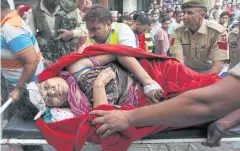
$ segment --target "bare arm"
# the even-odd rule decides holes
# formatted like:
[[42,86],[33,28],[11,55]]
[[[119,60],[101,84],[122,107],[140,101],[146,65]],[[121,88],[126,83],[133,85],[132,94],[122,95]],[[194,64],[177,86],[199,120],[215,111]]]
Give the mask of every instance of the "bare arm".
[[16,86],[13,91],[8,95],[13,98],[14,101],[18,100],[20,96],[20,90],[23,85],[24,87],[24,84],[30,81],[32,81],[31,80],[35,73],[37,66],[39,62],[39,60],[35,51],[33,47],[34,46],[30,46],[28,51],[24,52],[24,53],[19,55],[19,57],[24,63],[23,71],[21,76]]
[[240,125],[240,116],[239,118],[240,113],[240,109],[239,109],[235,111],[234,111],[226,116],[222,118],[215,122],[211,123],[208,127],[207,137],[206,142],[203,142],[202,145],[211,147],[215,147],[220,146],[220,141],[224,135],[227,130],[231,129]]
[[233,128],[238,126],[239,124],[240,126],[240,109],[236,110],[229,114],[223,118],[218,120],[217,122],[220,126],[223,131],[226,131]]
[[217,83],[207,87],[186,92],[183,94],[164,102],[157,104],[140,108],[134,110],[128,111],[94,111],[90,113],[101,117],[94,119],[93,124],[99,123],[103,123],[103,126],[97,130],[97,134],[103,134],[103,137],[106,137],[112,133],[117,131],[121,131],[131,126],[155,126],[153,125],[176,127],[185,127],[203,123],[215,120],[220,118],[239,108],[240,106],[240,100],[239,102],[240,95],[239,91],[240,87],[240,79],[232,76],[228,76],[228,77],[222,80]]
[[20,87],[24,86],[24,84],[30,81],[32,80],[30,79],[34,76],[38,63],[39,63],[39,59],[37,55],[37,54],[32,46],[31,46],[30,50],[20,55],[19,54],[20,59],[24,62],[24,66],[22,74],[20,79],[16,87],[16,88],[20,88]]
[[[112,62],[116,60],[123,66],[131,72],[139,81],[142,85],[146,85],[154,83],[152,79],[142,67],[139,63],[136,58],[132,57],[119,55],[111,54],[106,54],[108,55],[103,55],[95,56],[94,59],[99,63],[102,65]],[[91,66],[90,59],[88,58],[84,58],[72,64],[68,67],[68,71],[71,73],[77,72],[80,69],[86,66]]]
[[159,46],[159,50],[157,52],[162,55],[162,53],[163,55],[165,51],[164,48],[165,50],[164,45],[164,41],[162,40],[158,40]]
[[213,85],[203,88],[189,91],[172,99],[155,105],[149,106],[134,110],[129,113],[129,120],[131,125],[138,126],[161,125],[176,127],[176,125],[182,127],[194,125],[218,119],[226,115],[240,107],[239,97],[240,97],[239,91],[240,87],[240,80],[232,76],[226,78]]
[[214,73],[218,75],[222,70],[223,69],[224,61],[220,60],[216,61],[213,61],[212,63],[212,67],[209,72],[210,73]]
[[94,82],[93,89],[93,99],[94,99],[93,103],[93,107],[94,107],[104,104],[109,104],[108,101],[108,100],[105,88],[108,83],[112,80],[115,80],[116,76],[116,75],[112,70],[111,68],[107,68],[107,69],[102,70],[99,74]]

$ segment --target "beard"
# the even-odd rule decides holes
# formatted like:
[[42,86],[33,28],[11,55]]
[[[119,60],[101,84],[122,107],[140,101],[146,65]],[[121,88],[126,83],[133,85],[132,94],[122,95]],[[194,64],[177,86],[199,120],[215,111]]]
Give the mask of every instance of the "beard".
[[97,43],[99,44],[103,44],[107,42],[105,41],[108,39],[100,39],[96,37],[91,38]]

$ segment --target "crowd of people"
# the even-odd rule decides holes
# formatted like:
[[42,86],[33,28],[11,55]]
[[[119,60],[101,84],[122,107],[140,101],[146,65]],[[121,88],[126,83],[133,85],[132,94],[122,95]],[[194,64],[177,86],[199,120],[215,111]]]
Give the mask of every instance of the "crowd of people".
[[[66,101],[77,115],[85,114],[92,108],[104,104],[128,105],[138,107],[138,101],[134,95],[135,90],[142,87],[146,96],[155,103],[162,97],[163,91],[162,86],[155,82],[145,71],[135,58],[119,55],[103,55],[81,59],[66,67],[67,73],[61,73],[59,77],[51,78],[45,81],[38,81],[39,74],[59,61],[60,57],[75,53],[84,54],[85,48],[97,44],[104,44],[125,45],[146,52],[152,53],[166,58],[171,57],[176,59],[181,65],[198,73],[222,75],[226,63],[229,68],[228,76],[215,84],[199,89],[188,91],[165,102],[129,111],[94,111],[90,113],[101,117],[94,119],[93,124],[99,123],[104,124],[96,132],[106,137],[116,131],[121,131],[131,126],[152,126],[156,125],[185,127],[213,121],[209,126],[209,137],[204,145],[212,147],[219,146],[219,142],[227,130],[240,124],[239,111],[240,104],[239,97],[240,57],[239,29],[240,25],[240,3],[233,5],[225,0],[216,2],[213,8],[209,9],[206,0],[183,0],[181,7],[175,6],[169,8],[164,1],[160,7],[156,0],[148,12],[139,11],[125,12],[121,15],[116,11],[111,11],[98,4],[92,4],[92,0],[38,0],[33,7],[25,5],[17,5],[15,10],[11,10],[7,0],[2,0],[1,5],[1,99],[5,102],[8,97],[12,97],[14,103],[21,99],[26,84],[37,81],[40,83],[29,86],[39,91],[44,101],[45,107],[40,107],[33,103],[36,107],[34,113],[34,118],[39,109],[40,116],[50,107],[59,107],[66,106]],[[106,65],[116,60],[136,77],[134,78],[117,66],[113,65]],[[8,120],[13,116],[16,105],[8,110]],[[110,81],[115,79],[119,77],[117,84],[113,82],[107,86]],[[85,101],[79,101],[84,97],[81,91],[85,92]],[[72,94],[77,94],[82,97],[73,98]],[[76,102],[80,103],[85,108],[79,108]],[[128,84],[122,79],[129,79]],[[116,98],[116,90],[119,97]],[[108,67],[97,67],[105,65]],[[113,102],[105,101],[109,99]],[[90,71],[90,75],[86,74]]]

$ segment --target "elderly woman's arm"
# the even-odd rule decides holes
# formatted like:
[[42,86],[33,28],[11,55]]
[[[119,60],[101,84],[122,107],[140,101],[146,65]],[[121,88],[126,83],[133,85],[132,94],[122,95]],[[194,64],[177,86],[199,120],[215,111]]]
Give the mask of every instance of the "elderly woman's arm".
[[102,70],[99,74],[94,82],[93,89],[93,99],[94,99],[93,103],[93,107],[94,107],[105,104],[109,104],[108,101],[108,100],[105,88],[106,86],[110,81],[115,79],[116,77],[116,75],[111,68],[107,68],[107,69]]
[[[98,63],[102,65],[113,62],[113,61],[117,61],[124,67],[129,70],[143,86],[154,84],[156,83],[148,74],[142,67],[139,63],[136,58],[127,56],[112,54],[108,54],[106,55],[102,55],[96,56],[95,55],[93,59]],[[88,66],[92,66],[90,58],[84,58],[68,66],[68,70],[70,73],[74,73],[78,71],[82,68]],[[150,93],[154,93],[157,92],[155,96],[161,96],[161,92],[162,94],[163,92],[161,88],[157,89],[154,90],[156,91],[150,91]]]

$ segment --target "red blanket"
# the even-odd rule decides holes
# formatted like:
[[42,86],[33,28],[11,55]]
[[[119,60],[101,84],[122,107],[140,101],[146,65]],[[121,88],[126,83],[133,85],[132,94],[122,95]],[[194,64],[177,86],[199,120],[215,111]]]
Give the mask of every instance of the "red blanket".
[[[93,56],[102,54],[113,53],[131,56],[138,58],[140,63],[150,76],[162,86],[164,90],[164,97],[166,98],[171,97],[188,90],[194,89],[212,84],[216,82],[220,79],[217,75],[211,74],[200,74],[193,71],[174,59],[163,56],[159,56],[143,51],[142,50],[120,45],[94,45],[85,49],[83,54],[74,54],[62,57],[59,62],[47,69],[39,75],[39,82],[55,76],[66,66],[78,60],[87,56]],[[87,140],[101,144],[103,151],[122,151],[127,150],[132,142],[145,136],[154,133],[165,130],[168,127],[154,127],[138,128],[134,127],[122,132],[116,133],[106,139],[102,139],[93,132],[101,125],[93,126],[92,127],[91,122],[94,117],[88,114],[78,117],[58,122],[47,124],[41,119],[36,122],[38,127],[44,135],[49,144],[53,146],[58,150],[62,151],[71,150],[81,150],[84,144]],[[139,91],[139,100],[143,106],[146,104],[146,99],[142,91]],[[96,109],[107,110],[113,110],[113,107],[104,105],[96,108]],[[133,109],[132,107],[123,107],[120,109],[126,110]]]

